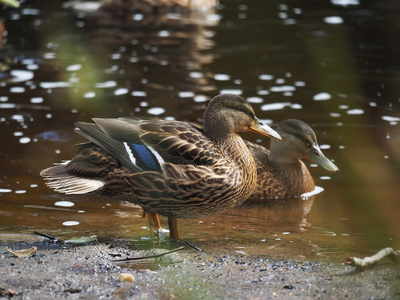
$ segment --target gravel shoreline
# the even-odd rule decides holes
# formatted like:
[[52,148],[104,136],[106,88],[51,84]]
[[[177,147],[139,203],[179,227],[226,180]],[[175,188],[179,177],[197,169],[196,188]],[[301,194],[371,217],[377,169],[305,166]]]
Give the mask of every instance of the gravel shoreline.
[[[136,251],[120,245],[115,247],[102,244],[78,246],[67,246],[42,243],[33,244],[3,242],[0,248],[0,299],[127,299],[290,299],[400,299],[400,267],[388,261],[383,262],[363,272],[358,272],[351,266],[305,261],[278,260],[262,257],[252,257],[228,254],[199,252],[187,246],[182,250],[156,258],[126,263],[117,263],[112,260],[130,257],[140,257],[164,253],[165,249],[157,249]],[[15,250],[37,246],[37,254],[28,258],[18,258],[6,250],[6,247]],[[120,273],[130,274],[134,277],[133,281],[119,281]]]

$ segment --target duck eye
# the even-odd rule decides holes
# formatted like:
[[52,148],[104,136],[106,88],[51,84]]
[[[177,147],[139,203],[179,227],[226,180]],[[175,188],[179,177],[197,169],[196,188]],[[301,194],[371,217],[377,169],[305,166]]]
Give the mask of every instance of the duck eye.
[[311,143],[309,142],[307,142],[306,145],[308,148],[311,148]]
[[240,106],[239,109],[239,111],[243,112],[244,111],[244,107],[242,106]]

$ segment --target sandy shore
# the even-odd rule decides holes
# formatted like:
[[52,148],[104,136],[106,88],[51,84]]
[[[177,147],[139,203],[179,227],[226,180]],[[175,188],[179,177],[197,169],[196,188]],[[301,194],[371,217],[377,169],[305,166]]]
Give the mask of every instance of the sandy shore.
[[[210,253],[200,252],[187,246],[182,250],[156,258],[127,263],[113,262],[113,260],[129,257],[139,257],[163,253],[165,249],[157,249],[136,251],[122,245],[114,247],[102,244],[78,246],[55,245],[46,243],[29,244],[19,243],[6,244],[4,241],[0,247],[0,298],[27,299],[127,299],[236,299],[345,299],[400,299],[400,267],[388,261],[382,262],[376,266],[363,272],[357,272],[354,267],[349,266],[305,261],[293,261],[273,260],[263,257],[252,257],[219,253]],[[34,246],[38,247],[36,255],[28,258],[18,258],[6,250],[6,245],[10,249],[17,250]],[[133,281],[119,281],[120,273],[133,275]]]

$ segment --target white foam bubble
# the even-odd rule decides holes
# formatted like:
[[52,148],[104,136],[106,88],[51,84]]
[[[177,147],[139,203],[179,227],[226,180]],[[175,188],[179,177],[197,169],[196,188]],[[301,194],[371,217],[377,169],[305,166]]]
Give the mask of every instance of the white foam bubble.
[[178,95],[181,98],[189,98],[194,97],[195,94],[193,92],[189,91],[181,91],[183,92],[179,92]]
[[269,80],[273,80],[274,76],[269,74],[261,74],[259,77],[260,80],[264,80],[268,81]]
[[95,86],[97,88],[108,88],[115,87],[117,85],[116,81],[105,81],[107,82],[96,83]]
[[66,221],[62,223],[62,225],[67,226],[74,226],[79,225],[79,222],[77,221]]
[[155,115],[160,115],[164,113],[165,111],[165,109],[161,107],[154,107],[149,109],[146,111],[150,114]]
[[23,137],[19,139],[19,143],[24,144],[26,144],[30,142],[32,140],[28,137]]
[[262,103],[263,101],[264,100],[260,97],[248,97],[247,100],[249,103]]
[[347,114],[352,115],[359,115],[364,114],[364,110],[362,109],[351,109],[347,111]]
[[147,95],[148,94],[144,91],[134,91],[130,94],[133,96],[138,97],[146,97]]
[[12,81],[13,82],[22,82],[30,80],[34,77],[34,73],[32,71],[22,70],[13,70],[9,73],[13,76]]
[[331,99],[331,95],[329,93],[323,92],[315,95],[314,95],[313,99],[316,101],[324,101],[329,100]]
[[30,99],[30,101],[32,104],[36,104],[41,103],[43,102],[43,98],[41,97],[34,97]]
[[221,81],[225,81],[230,80],[230,76],[226,74],[215,74],[214,77],[215,80]]
[[58,201],[53,205],[63,207],[71,207],[75,205],[73,202],[67,201]]
[[274,103],[266,104],[261,106],[261,110],[265,111],[278,110],[282,109],[287,106],[289,106],[292,104],[289,102],[283,102],[279,103]]
[[324,18],[324,22],[330,24],[341,24],[345,21],[344,20],[342,17],[338,16],[329,16]]
[[68,71],[77,71],[81,69],[82,67],[82,65],[80,64],[72,64],[74,65],[67,66],[66,69]]

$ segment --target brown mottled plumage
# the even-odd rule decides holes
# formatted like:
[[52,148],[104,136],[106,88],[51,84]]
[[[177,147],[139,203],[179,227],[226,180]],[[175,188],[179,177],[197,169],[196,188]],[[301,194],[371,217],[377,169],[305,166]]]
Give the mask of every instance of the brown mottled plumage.
[[299,196],[302,194],[310,192],[315,189],[315,183],[307,167],[300,159],[307,158],[312,161],[330,171],[336,172],[340,170],[327,158],[324,155],[320,149],[314,132],[310,126],[300,120],[288,119],[277,124],[276,131],[282,136],[282,141],[275,141],[271,140],[271,146],[269,150],[259,145],[246,141],[248,147],[253,156],[257,166],[257,181],[256,186],[251,196],[251,199],[279,198],[286,198]]
[[223,94],[212,98],[204,114],[204,132],[195,126],[185,122],[160,120],[122,119],[93,119],[95,123],[76,123],[77,132],[87,138],[91,143],[82,145],[77,154],[69,163],[50,167],[41,172],[49,187],[60,193],[71,194],[80,194],[97,191],[104,195],[126,200],[139,205],[147,211],[154,220],[156,214],[168,216],[172,239],[178,239],[176,224],[176,218],[193,218],[204,217],[223,212],[245,201],[254,189],[256,178],[256,166],[253,158],[244,142],[236,132],[243,131],[251,131],[273,137],[280,138],[273,130],[258,121],[250,104],[239,96],[231,94]]

